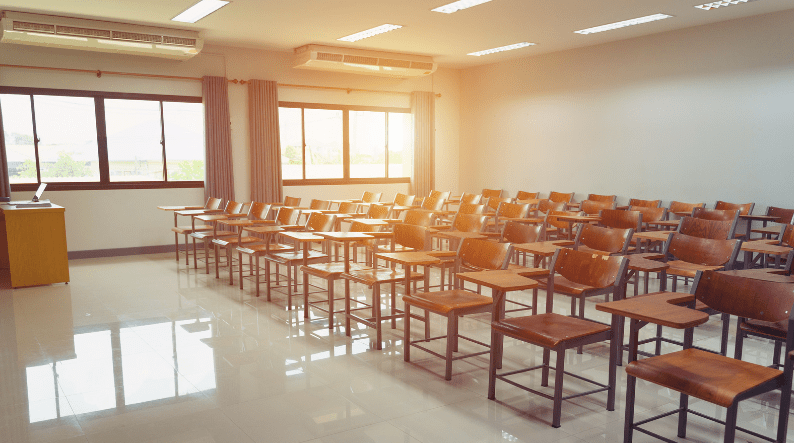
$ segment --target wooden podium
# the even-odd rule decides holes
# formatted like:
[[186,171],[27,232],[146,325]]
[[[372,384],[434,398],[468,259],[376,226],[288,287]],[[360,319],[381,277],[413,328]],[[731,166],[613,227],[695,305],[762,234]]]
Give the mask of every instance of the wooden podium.
[[28,208],[17,208],[13,205],[0,204],[0,268],[10,269],[11,286],[15,288],[65,282],[69,282],[69,273],[64,214],[66,209],[59,206]]

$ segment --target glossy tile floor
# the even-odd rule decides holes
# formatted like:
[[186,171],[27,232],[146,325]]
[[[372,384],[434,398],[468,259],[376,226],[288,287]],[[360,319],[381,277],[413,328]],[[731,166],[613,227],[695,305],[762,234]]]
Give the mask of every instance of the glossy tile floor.
[[[619,367],[618,402],[615,412],[605,411],[605,392],[564,402],[561,429],[550,428],[552,402],[498,382],[496,402],[487,400],[487,356],[455,362],[452,382],[443,381],[443,362],[419,350],[412,351],[412,363],[403,362],[402,327],[385,329],[383,351],[373,350],[373,331],[354,325],[351,340],[339,326],[331,331],[318,311],[305,323],[300,310],[286,311],[283,296],[275,296],[272,303],[253,297],[249,281],[245,290],[177,264],[169,254],[71,261],[71,284],[0,291],[0,442],[447,442],[622,442],[626,373]],[[739,424],[770,436],[776,430],[778,395],[771,394],[741,403]],[[581,356],[570,350],[565,356],[567,370],[606,381],[607,344],[587,346]],[[675,440],[705,442],[721,441],[721,426],[691,416],[686,440],[675,438],[675,418],[667,418],[648,427]],[[636,412],[639,418],[675,408],[677,393],[639,382]],[[535,348],[507,340],[505,369],[538,364],[542,354]],[[488,315],[461,320],[462,332],[489,342]],[[744,359],[769,364],[773,347],[765,341],[749,339]],[[720,324],[717,316],[696,331],[695,340],[702,346],[717,347]],[[690,405],[701,412],[724,417],[726,410],[695,400]],[[568,376],[565,381],[566,392],[575,392],[587,386]],[[517,378],[539,389],[539,374],[527,374]],[[558,296],[554,310],[565,314],[570,303]],[[588,301],[587,316],[609,320],[594,309],[594,301]],[[443,334],[445,321],[433,321],[434,336]],[[657,441],[641,434],[635,434],[635,442]],[[363,287],[354,287],[359,298],[370,293]],[[760,441],[742,433],[737,441]],[[529,299],[528,294],[511,294],[510,299]],[[789,441],[794,441],[791,419]],[[444,340],[434,343],[441,351]]]

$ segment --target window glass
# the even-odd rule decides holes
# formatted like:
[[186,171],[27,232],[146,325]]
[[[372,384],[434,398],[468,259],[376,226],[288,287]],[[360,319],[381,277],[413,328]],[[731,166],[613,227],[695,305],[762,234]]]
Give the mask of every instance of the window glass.
[[99,165],[94,98],[80,97],[34,95],[36,130],[39,141],[39,158],[42,182],[84,182],[99,181]]
[[306,162],[306,179],[333,178],[344,178],[344,168],[342,159],[343,149],[343,110],[312,109],[304,109],[306,150],[305,154]]
[[389,113],[388,128],[389,169],[388,176],[391,178],[406,177],[410,177],[412,169],[413,155],[413,132],[411,114],[405,113]]
[[279,122],[281,151],[282,175],[282,180],[297,179],[303,179],[303,152],[301,109],[299,108],[279,108]]
[[205,151],[204,112],[203,103],[163,102],[163,114],[167,169],[167,181],[202,181],[205,177]]
[[0,94],[0,108],[2,112],[2,117],[10,183],[37,183],[37,175],[30,95]]
[[105,113],[108,155],[110,181],[138,181],[163,180],[163,163],[162,158],[160,105],[157,101],[105,99]]
[[350,111],[350,178],[381,178],[386,176],[386,112]]

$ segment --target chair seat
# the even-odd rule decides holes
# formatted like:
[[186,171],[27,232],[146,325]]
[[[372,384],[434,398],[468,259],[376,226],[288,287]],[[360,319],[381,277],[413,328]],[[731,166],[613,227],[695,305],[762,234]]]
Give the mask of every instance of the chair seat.
[[[313,276],[325,279],[338,278],[345,272],[345,266],[344,262],[328,262],[326,263],[320,263],[303,266],[301,266],[300,270],[305,273]],[[371,270],[372,268],[354,264],[350,264],[350,270]]]
[[[595,287],[581,284],[573,282],[558,274],[554,278],[554,288],[555,292],[571,295],[579,295],[589,290],[596,289]],[[540,288],[544,289],[548,286],[546,281],[540,280],[538,282]]]
[[783,379],[782,371],[757,365],[706,351],[691,348],[684,350],[631,362],[625,369],[628,374],[656,384],[727,408],[731,406],[741,394],[764,383],[777,379],[782,383]]
[[[298,251],[272,253],[268,259],[274,262],[287,265],[304,261],[304,254],[302,250]],[[309,261],[316,261],[319,259],[327,259],[328,255],[322,253],[317,251],[309,250],[306,259]]]
[[[382,268],[376,268],[357,270],[351,270],[350,273],[342,274],[342,277],[350,280],[370,286],[381,283],[397,283],[405,281],[405,273],[402,271],[398,271],[387,268]],[[419,280],[424,279],[424,275],[421,273],[417,273],[411,272],[411,280]]]
[[785,340],[788,331],[787,330],[788,320],[774,323],[749,319],[740,324],[740,329],[743,331],[761,335],[771,338]]
[[212,243],[222,247],[232,247],[240,245],[263,242],[262,238],[252,237],[241,237],[243,238],[238,237],[228,238],[230,237],[222,238],[218,239],[218,238],[212,240]]
[[269,245],[262,243],[261,244],[257,243],[258,244],[249,244],[244,247],[238,247],[237,250],[242,253],[249,254],[260,254],[273,252],[280,251],[286,251],[293,250],[295,247],[280,244],[272,243]]
[[191,225],[184,226],[177,226],[170,229],[177,234],[190,234],[194,232],[212,230],[214,226],[208,225],[196,225],[195,228]]
[[201,232],[195,232],[190,234],[190,236],[197,239],[206,240],[211,240],[217,238],[225,237],[229,237],[233,236],[236,237],[239,235],[235,232],[231,231],[203,231]]
[[719,270],[723,269],[723,266],[712,266],[686,262],[679,260],[667,262],[669,267],[666,271],[668,275],[673,275],[694,278],[698,271]]
[[434,292],[420,292],[402,298],[404,303],[439,314],[445,315],[454,310],[467,310],[492,306],[493,302],[493,298],[464,290],[457,289],[453,290]]
[[548,348],[553,348],[564,342],[578,339],[592,335],[609,331],[612,327],[590,321],[566,316],[554,313],[547,313],[530,316],[511,318],[492,323],[492,329],[498,332],[529,343]]

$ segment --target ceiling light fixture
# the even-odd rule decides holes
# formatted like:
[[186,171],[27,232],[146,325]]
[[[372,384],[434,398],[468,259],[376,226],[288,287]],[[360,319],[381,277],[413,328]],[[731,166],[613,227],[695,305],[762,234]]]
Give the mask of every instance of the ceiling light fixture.
[[583,35],[601,32],[646,23],[664,19],[673,17],[662,13],[623,21],[599,26],[576,31],[575,32]]
[[431,11],[444,13],[449,14],[465,9],[485,3],[492,1],[490,0],[460,0],[436,8]]
[[402,26],[398,25],[389,24],[385,24],[380,26],[363,31],[337,39],[340,41],[353,42],[397,29],[402,28]]
[[717,1],[700,5],[694,7],[707,11],[712,9],[716,9],[720,7],[734,5],[741,3],[747,3],[756,0],[720,0],[722,1]]
[[187,23],[195,23],[199,20],[218,10],[222,7],[230,3],[230,1],[220,0],[201,0],[175,17],[170,20]]
[[470,53],[466,55],[479,56],[500,52],[517,49],[529,46],[534,46],[535,43],[522,42],[522,43],[513,44],[486,50]]

